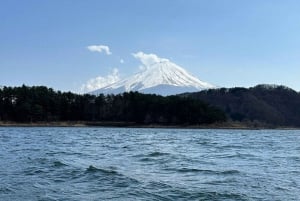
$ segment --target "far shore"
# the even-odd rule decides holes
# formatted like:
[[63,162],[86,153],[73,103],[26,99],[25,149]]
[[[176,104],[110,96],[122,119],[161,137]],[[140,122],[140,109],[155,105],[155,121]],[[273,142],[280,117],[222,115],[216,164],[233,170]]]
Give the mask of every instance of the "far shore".
[[7,121],[9,122],[0,121],[0,127],[112,127],[135,128],[162,128],[185,129],[240,129],[251,130],[266,129],[289,130],[299,130],[300,128],[294,127],[267,126],[254,125],[238,122],[227,122],[210,124],[192,125],[175,125],[153,124],[140,124],[132,122],[97,122],[75,121],[70,121],[48,122],[25,122],[23,123]]

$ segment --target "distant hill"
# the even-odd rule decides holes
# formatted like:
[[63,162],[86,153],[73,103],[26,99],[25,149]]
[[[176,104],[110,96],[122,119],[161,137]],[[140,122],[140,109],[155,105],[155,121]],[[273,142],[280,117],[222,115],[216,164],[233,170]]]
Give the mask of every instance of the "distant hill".
[[251,88],[241,88],[239,87],[226,89],[228,88],[211,89],[193,93],[188,93],[181,95],[184,96],[189,97],[206,102],[223,110],[226,114],[229,120],[244,122],[251,122],[260,125],[291,126],[300,127],[300,94],[297,92],[285,86],[269,85],[258,85]]

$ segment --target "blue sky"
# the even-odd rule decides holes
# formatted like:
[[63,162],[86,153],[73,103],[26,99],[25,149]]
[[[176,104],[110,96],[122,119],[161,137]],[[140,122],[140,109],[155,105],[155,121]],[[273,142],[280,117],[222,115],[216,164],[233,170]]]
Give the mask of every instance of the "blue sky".
[[[283,84],[300,91],[300,1],[294,0],[253,0],[249,1],[231,0],[124,0],[89,0],[85,1],[73,0],[28,0],[24,1],[16,0],[0,0],[0,85],[16,86],[21,84],[34,85],[45,85],[58,90],[80,92],[83,85],[93,78],[99,77],[105,79],[107,75],[117,72],[120,78],[139,71],[140,61],[134,58],[132,54],[140,51],[148,54],[152,53],[162,58],[166,58],[183,67],[188,71],[202,80],[220,86],[228,87],[241,86],[247,87],[262,83]],[[100,45],[107,46],[111,54],[104,52],[90,51],[87,46]]]

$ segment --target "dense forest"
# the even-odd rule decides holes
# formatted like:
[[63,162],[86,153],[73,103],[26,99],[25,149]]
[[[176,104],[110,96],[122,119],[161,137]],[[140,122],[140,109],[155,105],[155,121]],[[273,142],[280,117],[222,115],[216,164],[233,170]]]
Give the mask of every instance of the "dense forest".
[[227,116],[222,111],[201,101],[186,97],[172,96],[165,97],[156,95],[142,94],[136,92],[132,92],[115,95],[102,95],[97,96],[86,94],[80,95],[69,92],[54,91],[53,89],[42,86],[29,87],[24,85],[20,87],[0,87],[0,121],[27,122],[75,121],[122,122],[131,122],[141,124],[155,124],[180,125],[184,124],[189,125],[193,125],[206,124],[225,121]]
[[300,93],[284,86],[270,85],[258,85],[251,88],[239,88],[241,87],[226,89],[228,88],[222,88],[202,91],[200,92],[185,94],[181,96],[193,98],[199,100],[210,103],[210,105],[218,107],[224,111],[228,119],[229,120],[248,123],[248,122],[257,124],[259,126],[267,125],[300,127]]
[[175,96],[169,96],[165,97],[151,94],[143,94],[136,92],[132,92],[115,95],[105,95],[101,94],[97,96],[86,94],[82,95],[66,92],[54,91],[53,89],[42,86],[29,87],[24,85],[20,87],[0,87],[0,121],[4,122],[8,121],[15,122],[52,122],[75,121],[98,122],[118,122],[142,124],[181,125],[194,125],[209,124],[219,122],[239,122],[246,125],[256,126],[260,127],[267,126],[273,126],[300,127],[300,93],[284,86],[268,85],[260,85],[250,88],[222,88],[206,90],[194,93],[188,93]]

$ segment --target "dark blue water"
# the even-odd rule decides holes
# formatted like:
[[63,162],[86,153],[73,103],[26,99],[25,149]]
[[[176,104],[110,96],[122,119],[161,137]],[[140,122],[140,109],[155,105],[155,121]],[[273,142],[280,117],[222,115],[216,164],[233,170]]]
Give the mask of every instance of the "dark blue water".
[[136,129],[114,128],[0,128],[0,200],[63,200],[172,200],[289,200],[300,200],[300,131],[256,130],[251,131],[243,130],[194,130],[172,129]]

